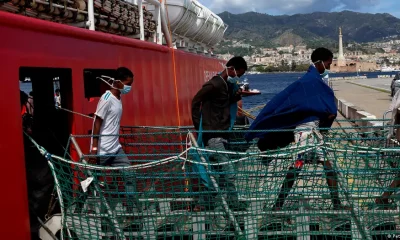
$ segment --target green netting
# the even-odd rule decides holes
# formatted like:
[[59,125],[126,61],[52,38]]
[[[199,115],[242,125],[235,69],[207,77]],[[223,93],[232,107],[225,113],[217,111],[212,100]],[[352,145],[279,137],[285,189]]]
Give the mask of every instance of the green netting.
[[[247,143],[243,138],[244,129],[236,129],[230,132],[230,142],[222,144],[225,149],[198,148],[189,128],[170,128],[122,127],[120,138],[124,151],[132,163],[132,167],[118,168],[89,165],[46,154],[55,178],[62,208],[63,236],[69,239],[394,239],[399,233],[399,213],[396,194],[391,195],[390,205],[377,205],[375,202],[396,178],[400,171],[398,164],[400,148],[393,139],[387,139],[389,127],[381,127],[369,132],[355,128],[345,132],[341,129],[334,129],[322,135],[318,129],[302,132],[302,139],[285,148],[261,153],[254,142]],[[91,136],[72,136],[72,144],[76,150]],[[211,184],[206,187],[200,173],[196,170],[202,165]]]

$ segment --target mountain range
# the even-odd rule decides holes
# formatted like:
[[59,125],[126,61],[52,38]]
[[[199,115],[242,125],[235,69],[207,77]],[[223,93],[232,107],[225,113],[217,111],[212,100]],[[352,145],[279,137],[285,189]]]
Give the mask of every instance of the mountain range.
[[375,14],[361,13],[349,11],[344,11],[340,12],[316,12],[308,14],[301,14],[274,16],[266,14],[251,12],[240,14],[234,14],[227,12],[220,13],[219,15],[229,27],[224,37],[229,40],[244,40],[253,42],[264,46],[269,44],[282,46],[291,44],[296,45],[303,43],[309,45],[315,43],[321,44],[323,42],[331,43],[338,41],[339,26],[342,28],[343,38],[345,42],[356,42],[361,43],[381,40],[386,37],[391,37],[396,35],[400,35],[400,19],[386,13]]

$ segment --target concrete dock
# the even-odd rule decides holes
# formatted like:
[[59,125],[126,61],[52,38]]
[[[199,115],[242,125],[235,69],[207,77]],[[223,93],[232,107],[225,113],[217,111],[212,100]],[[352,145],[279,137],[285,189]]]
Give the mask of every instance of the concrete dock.
[[[333,126],[334,128],[341,127],[353,127],[353,124],[362,127],[361,131],[368,132],[377,130],[384,126],[388,121],[375,120],[384,118],[384,113],[389,110],[392,98],[390,95],[390,86],[392,78],[369,78],[371,79],[343,80],[331,81],[331,85],[335,93],[336,103],[338,110],[337,120],[342,120],[347,119],[352,121],[345,121],[335,122]],[[391,113],[388,113],[385,118],[391,118]]]
[[390,105],[392,99],[390,95],[390,90],[391,78],[372,78],[370,79],[364,79],[348,81],[332,81],[332,87],[338,100],[342,100],[342,102],[346,102],[350,105],[358,107],[357,111],[364,111],[369,113],[377,118],[382,118],[385,111],[387,111]]

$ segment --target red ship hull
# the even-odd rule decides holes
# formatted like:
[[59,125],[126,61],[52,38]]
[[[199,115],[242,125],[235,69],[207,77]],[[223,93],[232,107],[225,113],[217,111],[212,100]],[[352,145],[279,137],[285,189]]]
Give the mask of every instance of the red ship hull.
[[[20,67],[47,68],[60,68],[70,70],[72,85],[69,95],[68,109],[85,114],[94,113],[98,98],[89,101],[85,96],[84,81],[84,69],[114,69],[121,66],[129,67],[136,74],[132,92],[123,98],[124,112],[121,125],[151,125],[164,126],[191,125],[191,111],[190,107],[192,98],[204,82],[222,68],[223,61],[212,58],[197,55],[146,42],[108,34],[81,29],[3,12],[0,12],[0,60],[2,68],[2,93],[0,97],[3,127],[0,148],[0,153],[7,170],[3,170],[0,179],[3,183],[2,190],[8,197],[3,195],[0,199],[0,210],[4,217],[0,229],[0,233],[4,239],[29,239],[29,221],[24,158],[24,151],[22,135],[19,96]],[[87,134],[91,127],[92,121],[81,116],[70,114],[68,118],[71,134]]]

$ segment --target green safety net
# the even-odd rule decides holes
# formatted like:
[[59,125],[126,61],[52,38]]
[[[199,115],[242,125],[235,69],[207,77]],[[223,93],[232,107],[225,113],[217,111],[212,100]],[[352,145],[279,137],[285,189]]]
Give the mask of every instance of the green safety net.
[[[119,137],[126,155],[117,157],[128,157],[132,165],[128,167],[112,167],[86,164],[87,154],[74,161],[52,155],[37,146],[47,158],[55,179],[62,211],[63,237],[67,239],[264,239],[399,239],[400,227],[396,190],[389,188],[390,184],[399,177],[400,169],[398,162],[400,155],[400,147],[394,137],[387,137],[391,130],[390,126],[379,126],[374,129],[352,128],[338,128],[327,131],[304,129],[302,137],[285,148],[264,152],[258,150],[256,142],[246,142],[243,137],[246,129],[237,128],[227,133],[230,137],[229,142],[223,144],[224,149],[196,148],[196,133],[192,128],[157,127],[122,127]],[[90,140],[90,136],[72,136],[70,144],[74,149],[78,149]],[[205,187],[200,174],[192,169],[201,164],[212,186]],[[375,203],[385,191],[392,191],[387,205]]]

